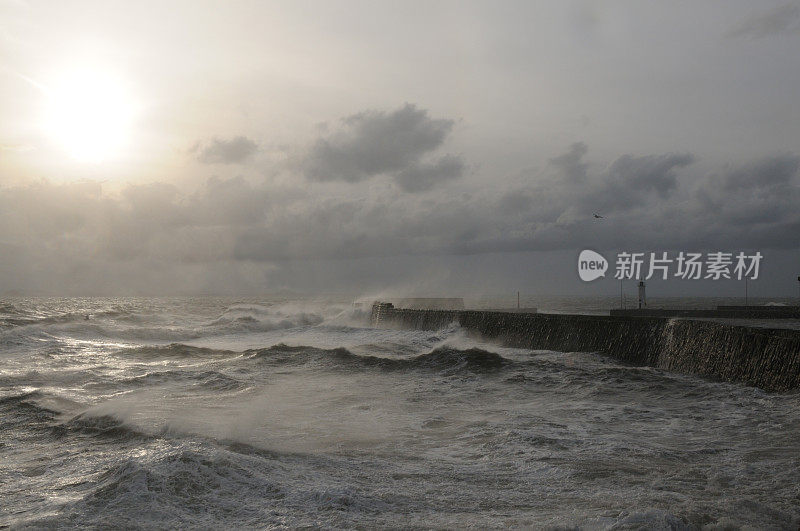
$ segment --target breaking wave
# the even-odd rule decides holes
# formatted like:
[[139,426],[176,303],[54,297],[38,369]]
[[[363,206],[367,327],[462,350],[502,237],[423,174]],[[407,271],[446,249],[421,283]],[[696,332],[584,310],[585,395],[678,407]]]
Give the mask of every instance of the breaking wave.
[[26,523],[33,527],[48,527],[57,523],[96,527],[162,528],[167,521],[169,527],[213,528],[222,526],[234,528],[271,527],[316,527],[320,525],[319,514],[346,515],[351,518],[358,513],[372,514],[392,509],[392,504],[378,497],[366,495],[353,488],[328,484],[302,483],[291,480],[291,470],[277,460],[281,456],[248,455],[220,448],[199,449],[183,446],[166,450],[143,458],[130,458],[96,475],[92,482],[93,486],[81,499],[69,504],[57,519],[40,518]]
[[435,331],[371,329],[363,322],[365,308],[343,302],[211,298],[13,299],[0,301],[0,483],[6,480],[0,506],[0,526],[42,528],[386,528],[729,529],[796,529],[800,523],[796,490],[800,394],[776,393],[621,363],[593,353],[511,349],[476,340],[452,324]]
[[112,415],[102,415],[94,416],[87,413],[83,413],[53,427],[53,433],[55,437],[62,438],[71,435],[82,434],[106,439],[121,440],[144,439],[150,438],[152,436],[127,424],[122,420]]
[[0,429],[9,429],[13,427],[22,427],[30,429],[36,429],[39,425],[48,423],[54,420],[57,416],[59,412],[41,404],[40,402],[46,395],[39,391],[33,391],[7,396],[0,398],[0,412],[2,412],[2,417],[0,417]]
[[163,358],[194,359],[227,357],[237,356],[242,354],[236,352],[195,346],[179,343],[173,343],[164,345],[145,346],[118,350],[116,354],[128,358]]
[[234,377],[215,370],[200,371],[178,370],[152,371],[138,376],[94,383],[90,386],[100,388],[112,387],[116,389],[136,389],[154,386],[165,386],[175,384],[188,383],[212,391],[227,391],[245,388],[245,384]]
[[437,348],[429,352],[412,357],[387,357],[356,354],[345,348],[325,349],[302,346],[289,346],[280,344],[268,348],[245,352],[247,357],[277,364],[307,364],[314,363],[343,369],[356,367],[361,368],[373,367],[389,370],[427,369],[441,371],[457,371],[484,372],[498,369],[513,362],[495,353],[476,348],[461,350],[445,346]]
[[90,309],[83,311],[58,312],[52,309],[45,311],[33,311],[6,304],[0,308],[0,332],[0,343],[15,344],[20,338],[49,337],[56,335],[67,335],[84,338],[101,338],[131,341],[185,341],[211,336],[267,332],[317,326],[326,322],[341,322],[348,314],[344,307],[325,305],[295,304],[286,303],[269,306],[254,304],[232,304],[213,317],[198,321],[190,321],[156,312],[151,308],[132,305],[125,305],[104,309]]

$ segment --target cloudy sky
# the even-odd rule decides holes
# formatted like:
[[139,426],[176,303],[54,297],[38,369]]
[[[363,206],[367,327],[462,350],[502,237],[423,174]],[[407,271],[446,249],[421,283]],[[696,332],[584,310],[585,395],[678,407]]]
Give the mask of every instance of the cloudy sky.
[[[576,258],[581,249],[593,248],[613,260],[618,251],[762,251],[761,279],[751,284],[751,294],[796,296],[800,255],[800,2],[690,1],[508,1],[58,2],[0,1],[0,292],[83,294],[259,293],[280,291],[373,293],[385,290],[441,295],[524,293],[591,295],[618,293],[619,284],[610,278],[586,284],[577,279]],[[657,295],[739,294],[742,284],[671,280],[656,284]]]

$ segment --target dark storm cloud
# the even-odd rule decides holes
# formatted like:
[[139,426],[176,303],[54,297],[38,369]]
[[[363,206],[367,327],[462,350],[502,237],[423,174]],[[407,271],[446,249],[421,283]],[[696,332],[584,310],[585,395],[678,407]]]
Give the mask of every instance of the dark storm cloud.
[[464,171],[464,162],[458,157],[451,155],[446,155],[431,163],[422,163],[411,165],[396,175],[395,180],[399,187],[407,192],[419,192],[429,190],[437,184],[443,181],[460,178]]
[[[771,230],[783,241],[783,246],[792,245],[798,238],[789,231],[800,219],[800,213],[797,207],[800,202],[800,156],[782,154],[764,158],[738,166],[728,167],[718,172],[714,172],[701,182],[697,192],[697,209],[693,217],[707,216],[710,223],[726,225],[729,232],[747,240],[755,240],[760,231]],[[763,236],[758,236],[763,242]]]
[[587,211],[600,211],[605,213],[629,210],[645,204],[655,196],[658,200],[664,201],[677,187],[676,171],[694,162],[694,156],[687,154],[664,154],[641,156],[623,155],[615,160],[609,167],[587,186],[590,193],[583,202]]
[[299,162],[300,169],[310,180],[358,182],[383,174],[392,176],[400,188],[408,192],[417,192],[429,190],[440,182],[462,176],[464,164],[459,157],[448,155],[433,162],[425,161],[424,157],[441,147],[454,125],[454,120],[429,118],[427,111],[409,103],[392,112],[367,111],[352,115],[342,120],[342,128],[331,134],[317,139]]
[[606,213],[630,210],[655,200],[664,200],[678,188],[677,171],[693,163],[694,157],[690,154],[665,154],[640,156],[627,154],[618,157],[603,171],[589,172],[584,157],[589,149],[583,142],[572,145],[566,153],[550,159],[550,166],[554,172],[540,178],[527,190],[519,190],[514,193],[524,196],[528,195],[545,200],[532,206],[541,212],[549,212],[549,217],[559,219],[563,222],[567,219],[580,219],[597,212]]
[[[537,176],[529,186],[515,189],[500,194],[494,203],[487,201],[475,205],[471,217],[486,216],[478,235],[454,242],[454,250],[466,254],[496,251],[547,250],[575,248],[591,244],[601,248],[664,248],[699,249],[723,247],[762,248],[766,246],[789,248],[796,246],[796,228],[800,220],[800,213],[796,207],[800,202],[799,158],[793,155],[778,155],[727,167],[707,174],[698,174],[691,170],[694,157],[689,154],[621,155],[604,170],[594,171],[587,166],[586,181],[581,183],[564,178],[564,172],[558,167],[551,173]],[[593,213],[598,211],[606,217],[601,220],[593,219]],[[494,213],[486,212],[483,204],[490,205]],[[582,164],[582,156],[571,162]],[[575,153],[572,147],[566,155]]]
[[[607,232],[599,235],[604,244],[626,239],[641,243],[654,235],[666,241],[671,219],[666,207],[680,203],[671,199],[679,187],[677,171],[692,164],[693,157],[685,154],[671,154],[636,156],[624,154],[600,172],[591,172],[583,157],[589,147],[576,143],[565,156],[554,157],[548,175],[532,176],[529,186],[513,189],[491,186],[456,195],[442,193],[425,196],[421,199],[411,196],[317,202],[287,218],[274,218],[270,231],[250,230],[240,234],[235,247],[236,258],[246,260],[263,261],[318,257],[335,258],[427,254],[478,254],[486,252],[566,249],[582,245],[593,228],[593,209],[599,202],[608,207],[609,220],[604,221]],[[565,178],[563,160],[570,169],[579,168],[585,179]]]
[[790,183],[797,175],[800,164],[800,157],[788,154],[783,154],[765,158],[737,167],[729,169],[721,175],[720,180],[727,189],[747,189],[768,187]]
[[505,212],[512,212],[514,213],[526,211],[531,208],[534,199],[526,192],[522,192],[515,190],[505,193],[498,202],[498,207]]
[[[525,177],[526,185],[511,187],[501,182],[469,185],[421,194],[396,194],[391,187],[378,187],[358,195],[349,184],[296,182],[286,185],[243,179],[210,179],[193,191],[162,183],[130,185],[116,194],[106,193],[98,183],[55,184],[43,181],[24,186],[0,188],[0,246],[14,250],[14,257],[0,261],[0,271],[9,278],[51,279],[55,267],[67,278],[75,278],[74,271],[93,271],[86,281],[113,286],[118,273],[126,270],[133,279],[158,279],[158,271],[182,286],[178,271],[215,271],[213,282],[228,286],[224,271],[237,271],[256,284],[263,271],[294,260],[309,260],[530,251],[570,250],[592,246],[599,249],[701,249],[794,248],[800,226],[800,176],[800,157],[785,153],[699,174],[688,154],[621,155],[606,166],[587,163],[588,146],[574,145],[552,160],[559,161]],[[411,189],[433,179],[453,178],[464,170],[460,160],[446,157],[412,165],[421,175],[405,174]],[[580,179],[565,178],[565,168],[579,168]],[[591,215],[597,210],[606,217],[599,221]]]
[[237,177],[226,180],[214,177],[207,181],[205,187],[188,200],[194,223],[205,225],[230,225],[245,226],[261,222],[264,218],[270,204],[270,198],[268,192],[264,188],[254,186],[242,177]]
[[228,140],[217,138],[213,138],[209,142],[196,144],[192,149],[191,152],[196,154],[197,159],[201,162],[207,164],[231,164],[244,162],[253,156],[258,150],[258,144],[249,138],[242,136],[237,136]]
[[790,3],[756,13],[743,21],[728,33],[729,37],[762,38],[775,35],[800,34],[800,4]]
[[45,245],[50,245],[64,237],[68,238],[86,228],[90,223],[92,218],[103,212],[107,205],[107,200],[102,197],[102,186],[95,182],[83,182],[64,184],[54,184],[47,181],[39,181],[28,185],[0,189],[0,242],[26,245],[40,240]]
[[623,155],[613,162],[608,170],[608,180],[621,188],[644,193],[655,192],[665,198],[670,191],[676,188],[676,181],[675,170],[688,165],[694,161],[694,157],[689,154],[667,154],[636,157],[629,155]]
[[[224,259],[230,255],[232,236],[242,229],[263,223],[271,203],[270,194],[262,187],[256,187],[241,177],[229,179],[212,178],[192,194],[182,194],[173,186],[161,183],[131,186],[125,189],[109,216],[99,252],[108,252],[114,259],[125,259],[131,256],[145,255],[190,262]],[[286,200],[275,191],[274,198]]]
[[581,142],[573,144],[567,153],[551,158],[549,162],[554,167],[560,170],[565,178],[574,181],[581,181],[585,179],[588,165],[582,159],[588,150],[587,144]]

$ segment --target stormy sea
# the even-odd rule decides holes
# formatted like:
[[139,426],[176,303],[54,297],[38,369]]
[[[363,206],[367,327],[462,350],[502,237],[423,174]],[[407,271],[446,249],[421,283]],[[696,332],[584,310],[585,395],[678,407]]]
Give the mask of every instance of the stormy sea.
[[798,529],[800,514],[800,393],[769,394],[755,388],[621,364],[595,353],[515,350],[471,338],[454,325],[437,331],[372,329],[364,312],[347,300],[267,298],[13,298],[0,299],[0,526],[14,528],[388,528],[719,529]]

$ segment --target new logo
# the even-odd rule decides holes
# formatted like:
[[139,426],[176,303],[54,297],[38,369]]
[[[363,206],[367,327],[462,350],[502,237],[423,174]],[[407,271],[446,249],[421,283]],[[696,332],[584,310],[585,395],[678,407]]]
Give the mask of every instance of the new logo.
[[589,282],[604,276],[608,268],[608,262],[603,256],[598,253],[591,250],[583,250],[580,254],[578,260],[578,273],[582,281]]

